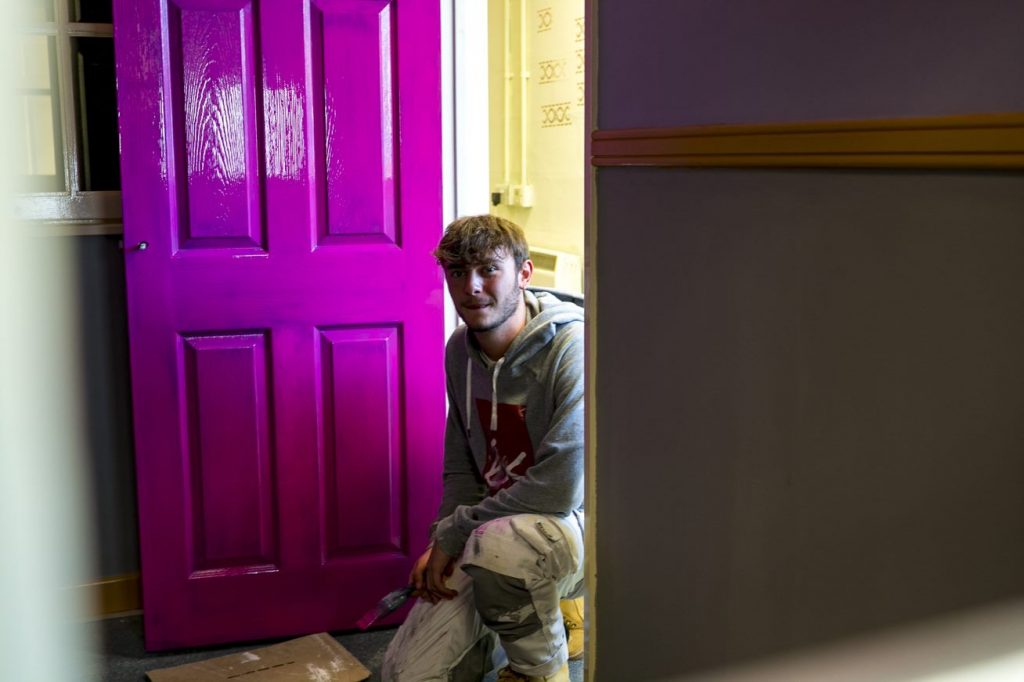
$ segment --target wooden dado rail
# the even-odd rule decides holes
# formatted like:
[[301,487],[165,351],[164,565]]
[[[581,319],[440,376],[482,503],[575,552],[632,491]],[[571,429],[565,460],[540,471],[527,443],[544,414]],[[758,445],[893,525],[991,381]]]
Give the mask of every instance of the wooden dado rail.
[[784,167],[980,169],[1024,169],[1024,112],[921,118],[742,125],[719,125],[594,131],[592,138],[592,165],[600,167],[635,166],[688,167]]

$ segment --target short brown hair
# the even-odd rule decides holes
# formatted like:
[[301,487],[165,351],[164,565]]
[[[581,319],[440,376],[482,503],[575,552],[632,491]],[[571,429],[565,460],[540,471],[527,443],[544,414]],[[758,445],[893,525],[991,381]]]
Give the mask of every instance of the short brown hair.
[[523,230],[516,224],[506,219],[487,214],[458,218],[449,225],[433,254],[441,266],[447,268],[453,264],[468,265],[481,263],[495,253],[512,256],[518,269],[529,257],[529,249]]

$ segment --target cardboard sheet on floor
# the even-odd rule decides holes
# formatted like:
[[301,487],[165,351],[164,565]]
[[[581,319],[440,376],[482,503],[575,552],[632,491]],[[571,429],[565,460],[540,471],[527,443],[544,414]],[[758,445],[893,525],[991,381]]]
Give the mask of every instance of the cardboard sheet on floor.
[[371,673],[358,660],[327,633],[320,633],[269,646],[189,664],[147,672],[151,682],[298,682],[359,682],[368,678]]

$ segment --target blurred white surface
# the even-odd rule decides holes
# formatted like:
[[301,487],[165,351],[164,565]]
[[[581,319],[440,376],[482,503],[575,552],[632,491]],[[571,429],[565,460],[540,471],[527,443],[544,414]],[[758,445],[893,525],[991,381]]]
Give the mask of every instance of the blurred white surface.
[[[13,135],[11,96],[0,96],[0,473],[0,659],[3,679],[24,682],[70,682],[89,677],[90,642],[82,640],[86,629],[76,624],[85,612],[71,587],[89,581],[92,563],[88,553],[92,545],[84,496],[82,420],[76,293],[71,286],[73,267],[67,238],[33,236],[29,228],[12,223]],[[12,93],[13,39],[3,34],[0,38],[0,93]]]
[[1015,601],[940,618],[901,628],[896,628],[787,656],[701,675],[672,677],[673,681],[700,682],[1021,682],[1024,678],[1024,601]]

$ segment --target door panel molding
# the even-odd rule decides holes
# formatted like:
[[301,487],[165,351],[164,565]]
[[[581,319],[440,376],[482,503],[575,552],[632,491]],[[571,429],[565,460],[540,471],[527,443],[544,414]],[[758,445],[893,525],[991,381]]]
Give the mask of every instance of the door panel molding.
[[401,495],[395,494],[404,486],[401,475],[404,456],[401,437],[403,413],[400,359],[402,355],[400,325],[332,327],[319,329],[318,342],[322,377],[320,414],[322,427],[323,509],[323,555],[325,562],[361,554],[394,554],[405,551],[406,528],[402,522]]
[[261,27],[257,3],[171,0],[167,7],[166,43],[171,103],[170,118],[174,128],[177,193],[177,249],[236,247],[261,250],[266,248],[263,214],[262,111],[260,92],[262,72],[259,56]]
[[224,332],[208,335],[182,335],[180,346],[180,363],[183,373],[179,403],[186,420],[184,442],[189,451],[182,458],[190,467],[186,497],[191,517],[192,577],[230,568],[242,572],[274,570],[278,561],[275,496],[272,488],[275,454],[270,433],[272,384],[268,358],[270,350],[269,332]]

